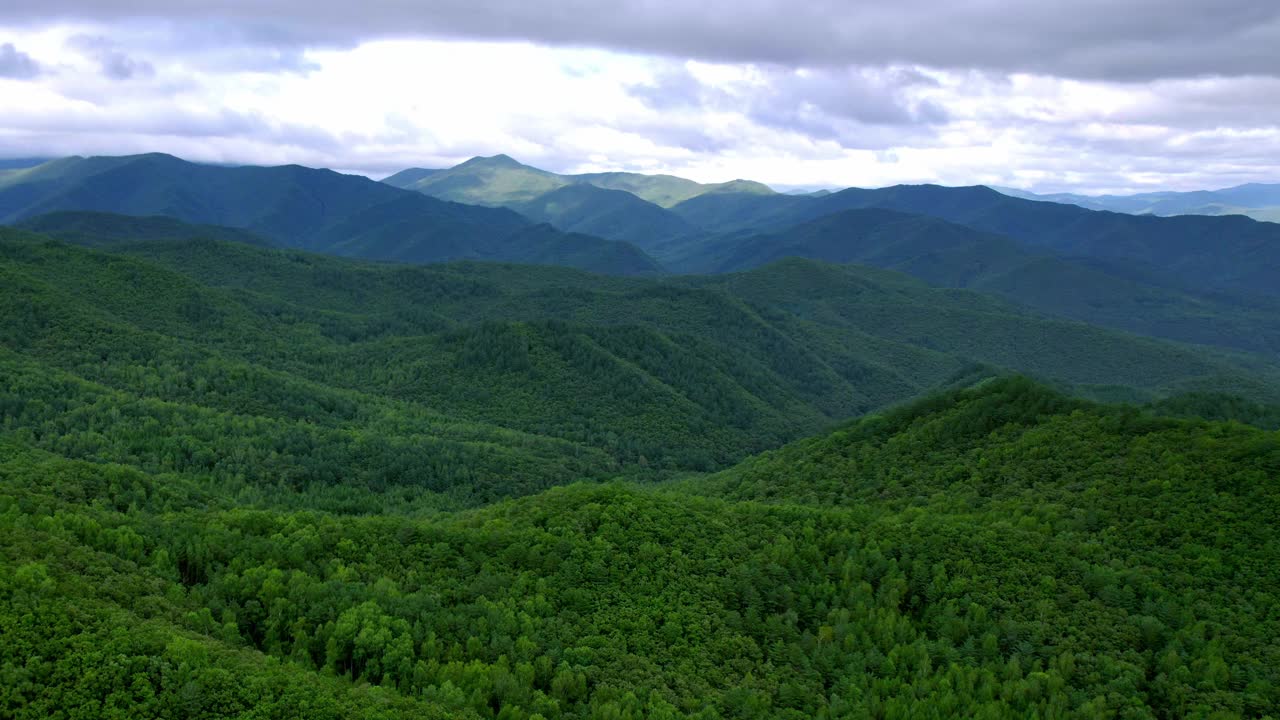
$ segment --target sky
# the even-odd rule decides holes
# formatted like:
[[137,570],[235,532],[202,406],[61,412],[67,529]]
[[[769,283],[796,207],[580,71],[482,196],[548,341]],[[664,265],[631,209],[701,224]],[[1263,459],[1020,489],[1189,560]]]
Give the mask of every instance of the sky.
[[167,152],[194,161],[265,165],[295,163],[380,177],[408,167],[445,167],[477,155],[505,154],[557,173],[620,170],[677,174],[707,183],[747,177],[782,188],[874,187],[906,182],[1003,185],[1043,192],[1127,192],[1216,188],[1251,182],[1280,182],[1280,3],[1275,0],[658,0],[228,0],[183,2],[152,0],[0,2],[0,158]]

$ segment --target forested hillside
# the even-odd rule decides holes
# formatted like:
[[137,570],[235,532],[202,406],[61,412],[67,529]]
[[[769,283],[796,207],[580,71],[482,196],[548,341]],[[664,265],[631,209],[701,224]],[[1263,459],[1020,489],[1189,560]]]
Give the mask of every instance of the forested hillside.
[[[374,415],[393,427],[405,412],[425,423],[462,423],[460,438],[479,443],[494,426],[551,440],[547,454],[567,443],[575,463],[594,463],[594,476],[618,467],[706,470],[820,429],[831,423],[913,396],[981,365],[1029,372],[1097,397],[1148,399],[1192,390],[1240,392],[1262,400],[1275,399],[1277,368],[1259,357],[1218,354],[1046,318],[979,294],[933,289],[893,272],[792,260],[734,275],[661,281],[612,279],[564,269],[478,264],[414,267],[371,264],[207,240],[118,243],[113,254],[84,250],[10,232],[5,242],[5,346],[29,373],[69,375],[121,396],[113,402],[164,401],[166,412],[218,410],[218,422],[263,417],[290,424],[310,440],[277,458],[326,466],[308,449],[322,444],[337,454],[343,445],[317,437],[320,426],[351,433]],[[427,432],[423,425],[377,437],[378,444]],[[477,489],[467,473],[436,486]],[[529,470],[534,486],[559,472]],[[62,425],[62,412],[49,407],[44,422]],[[207,431],[211,442],[228,443],[226,432]],[[350,441],[360,447],[367,437],[357,431]]]
[[1266,717],[1280,708],[1277,548],[1270,523],[1279,510],[1280,436],[1241,425],[1172,419],[1081,403],[1022,380],[999,380],[975,389],[944,394],[756,459],[722,474],[656,489],[622,484],[574,485],[469,512],[422,517],[398,511],[394,494],[350,486],[352,503],[381,509],[377,516],[318,513],[307,494],[269,510],[219,483],[77,460],[8,443],[0,469],[0,601],[6,681],[0,703],[6,715],[338,717],[624,718]]
[[[983,294],[934,288],[892,271],[790,258],[742,273],[657,279],[607,277],[564,268],[467,262],[429,266],[372,263],[226,241],[218,230],[165,221],[65,214],[36,223],[76,242],[0,229],[0,717],[467,718],[505,720],[616,718],[1274,718],[1280,705],[1278,492],[1280,371],[1266,358],[1156,341],[1044,316]],[[1149,409],[1093,404],[1084,397],[1148,403]],[[1058,389],[1005,374],[1032,372]]]

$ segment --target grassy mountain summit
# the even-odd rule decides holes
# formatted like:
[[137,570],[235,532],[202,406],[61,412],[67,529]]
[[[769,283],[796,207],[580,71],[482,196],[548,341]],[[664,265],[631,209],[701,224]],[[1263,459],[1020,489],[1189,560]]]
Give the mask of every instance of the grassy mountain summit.
[[20,171],[0,181],[0,222],[10,223],[56,211],[88,211],[140,216],[168,216],[194,224],[227,226],[246,230],[281,246],[363,258],[409,262],[433,262],[469,258],[562,264],[617,274],[647,274],[659,271],[657,264],[634,247],[612,241],[565,235],[550,228],[534,229],[531,221],[509,210],[462,205],[395,188],[366,178],[295,166],[271,167],[225,167],[194,164],[164,154],[122,157],[67,158]]
[[580,232],[632,243],[648,252],[675,241],[705,234],[701,230],[666,209],[688,198],[707,193],[746,193],[754,195],[775,194],[762,183],[740,180],[716,184],[703,184],[672,176],[620,172],[560,175],[519,163],[505,154],[491,157],[477,157],[445,170],[407,169],[382,180],[386,183],[447,200],[497,207],[506,207],[569,232]]
[[383,182],[398,187],[419,192],[437,198],[476,205],[499,206],[529,201],[542,194],[564,186],[570,182],[558,175],[522,164],[502,154],[490,157],[477,157],[448,169],[425,171],[421,169],[409,169],[386,178]]
[[774,194],[773,190],[763,183],[740,179],[717,183],[705,184],[673,176],[623,172],[606,172],[581,174],[569,176],[577,181],[608,189],[623,190],[664,208],[670,208],[684,201],[703,194],[718,192],[735,192],[765,195]]
[[480,205],[507,206],[532,201],[540,195],[569,185],[582,184],[609,190],[623,191],[662,208],[669,208],[691,198],[710,192],[727,192],[761,194],[774,194],[773,190],[762,183],[741,179],[720,183],[706,184],[670,175],[617,172],[573,174],[557,174],[526,165],[504,154],[487,157],[476,157],[447,169],[410,168],[384,178],[382,182],[401,188],[415,190],[439,198]]

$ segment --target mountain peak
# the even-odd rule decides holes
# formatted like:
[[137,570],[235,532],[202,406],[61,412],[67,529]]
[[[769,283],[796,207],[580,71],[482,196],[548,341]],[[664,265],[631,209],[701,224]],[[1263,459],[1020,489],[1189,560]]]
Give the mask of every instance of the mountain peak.
[[506,168],[521,168],[528,167],[511,157],[505,154],[498,154],[491,156],[476,156],[458,165],[457,167],[483,167]]

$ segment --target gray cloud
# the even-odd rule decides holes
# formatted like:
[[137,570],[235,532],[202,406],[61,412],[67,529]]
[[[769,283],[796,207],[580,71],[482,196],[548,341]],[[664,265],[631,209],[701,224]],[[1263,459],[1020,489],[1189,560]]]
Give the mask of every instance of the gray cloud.
[[137,77],[152,77],[155,73],[154,66],[149,62],[132,57],[121,50],[118,43],[103,36],[78,35],[70,39],[69,44],[73,48],[98,62],[103,75],[114,80],[128,80]]
[[648,0],[617,0],[605,10],[579,0],[435,0],[427,6],[401,0],[368,0],[359,4],[329,0],[208,0],[198,3],[173,3],[163,0],[45,0],[40,3],[8,3],[0,12],[0,22],[40,22],[64,19],[110,21],[145,18],[227,23],[250,27],[269,44],[349,44],[367,38],[418,36],[529,40],[540,43],[589,46],[721,61],[773,63],[791,66],[916,64],[938,68],[977,68],[1000,72],[1029,72],[1068,77],[1125,80],[1211,75],[1272,75],[1280,71],[1275,48],[1280,46],[1280,4],[1263,0],[1080,0],[1065,2],[1049,0],[812,0],[803,4],[778,0],[713,0],[659,3]]
[[221,72],[285,72],[305,74],[319,69],[315,63],[306,59],[304,38],[290,31],[257,22],[234,22],[212,20],[197,23],[168,21],[131,24],[114,31],[127,38],[130,45],[158,56],[180,58],[184,65],[200,69]]
[[832,140],[847,148],[882,148],[914,139],[918,141],[932,134],[926,126],[944,124],[949,117],[944,108],[929,99],[914,97],[912,90],[937,86],[936,80],[910,68],[824,68],[793,70],[776,67],[759,69],[759,77],[746,82],[723,85],[703,83],[684,66],[669,66],[661,70],[652,82],[628,87],[629,94],[657,111],[705,111],[739,113],[746,119],[760,126],[803,134],[817,140]]
[[0,44],[0,77],[16,79],[28,79],[33,78],[41,74],[41,67],[31,56],[19,50],[11,43]]

